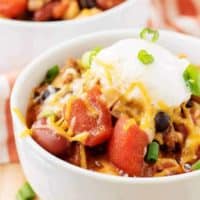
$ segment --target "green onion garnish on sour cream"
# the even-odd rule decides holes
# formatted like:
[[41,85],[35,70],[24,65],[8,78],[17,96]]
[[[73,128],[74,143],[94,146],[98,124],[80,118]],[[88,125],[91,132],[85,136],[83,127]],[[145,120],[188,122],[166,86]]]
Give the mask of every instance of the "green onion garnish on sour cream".
[[190,64],[185,70],[183,74],[183,77],[186,83],[186,84],[192,93],[193,95],[200,96],[200,67]]
[[88,51],[84,53],[81,59],[81,63],[82,65],[85,69],[89,69],[93,60],[102,49],[103,48],[97,47],[92,50]]
[[146,40],[147,40],[149,35],[151,36],[151,42],[156,42],[159,38],[159,32],[156,30],[154,30],[150,28],[144,28],[140,33],[140,38]]
[[139,51],[138,54],[138,58],[142,63],[146,65],[149,64],[153,63],[154,59],[154,57],[145,50],[143,49]]

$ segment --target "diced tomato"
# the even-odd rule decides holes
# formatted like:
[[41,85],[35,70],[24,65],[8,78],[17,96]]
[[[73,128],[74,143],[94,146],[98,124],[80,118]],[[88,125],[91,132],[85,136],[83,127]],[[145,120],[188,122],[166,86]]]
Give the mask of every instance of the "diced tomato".
[[9,18],[14,18],[19,16],[23,14],[27,8],[27,0],[0,0],[0,15],[2,15]]
[[[97,125],[95,117],[92,116],[88,110],[88,109],[85,102],[81,99],[77,99],[73,101],[71,108],[71,113],[70,117],[71,125],[73,126],[73,130],[75,133],[79,133],[84,131],[88,131],[92,129]],[[73,122],[74,119],[74,124]]]
[[94,87],[91,91],[88,92],[88,97],[86,102],[86,100],[78,99],[74,100],[72,104],[70,116],[70,124],[72,125],[74,133],[78,134],[85,131],[89,132],[89,136],[86,141],[85,145],[92,147],[100,144],[104,142],[109,139],[112,133],[112,126],[111,115],[106,105],[100,98],[100,91],[98,87]]
[[123,114],[117,122],[115,128],[114,127],[114,132],[109,144],[109,157],[112,163],[117,167],[123,171],[131,176],[142,176],[143,167],[144,163],[144,155],[145,149],[148,144],[148,138],[146,133],[141,130],[140,129],[137,125],[133,124],[128,127],[126,127],[128,124],[129,118]]
[[100,98],[101,92],[100,87],[96,85],[97,86],[95,86],[90,90],[88,92],[88,98],[93,102]]

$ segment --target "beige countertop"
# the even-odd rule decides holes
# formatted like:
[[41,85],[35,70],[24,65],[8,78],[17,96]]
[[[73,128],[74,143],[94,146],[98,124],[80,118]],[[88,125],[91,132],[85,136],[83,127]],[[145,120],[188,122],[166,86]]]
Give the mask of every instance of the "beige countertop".
[[21,168],[19,164],[7,164],[5,165],[0,165],[0,200],[13,200],[17,199],[15,197],[16,193],[21,186],[22,186],[25,181],[25,179]]

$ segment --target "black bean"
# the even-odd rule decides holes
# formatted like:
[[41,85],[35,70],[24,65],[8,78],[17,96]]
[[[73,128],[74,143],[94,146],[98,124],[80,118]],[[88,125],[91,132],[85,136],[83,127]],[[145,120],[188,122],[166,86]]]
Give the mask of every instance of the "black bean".
[[96,0],[79,0],[79,5],[80,3],[81,8],[91,8],[96,6]]
[[44,101],[50,96],[50,92],[47,88],[47,90],[45,90],[41,96],[41,100]]
[[191,108],[193,105],[193,101],[190,99],[186,104],[186,108]]
[[163,132],[167,130],[170,126],[170,118],[168,114],[164,112],[161,111],[157,113],[155,119],[155,124],[156,132]]

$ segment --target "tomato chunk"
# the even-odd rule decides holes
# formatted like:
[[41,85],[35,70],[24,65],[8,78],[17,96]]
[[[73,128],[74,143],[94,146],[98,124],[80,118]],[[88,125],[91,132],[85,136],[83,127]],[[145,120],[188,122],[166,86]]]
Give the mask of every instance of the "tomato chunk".
[[94,88],[88,92],[88,95],[87,100],[83,100],[79,98],[73,101],[71,109],[70,118],[70,124],[72,125],[74,133],[78,134],[82,132],[89,132],[89,135],[85,143],[86,146],[88,146],[92,147],[100,144],[104,142],[109,139],[112,133],[112,126],[111,115],[106,105],[100,98],[100,93],[99,89],[96,87]]
[[65,138],[57,133],[56,132],[55,130],[47,125],[47,123],[46,119],[43,118],[35,122],[32,126],[33,135],[32,136],[35,141],[46,150],[54,155],[60,155],[68,151],[68,150],[70,146],[70,142]]
[[126,173],[131,176],[142,176],[144,160],[144,155],[145,149],[148,144],[148,138],[146,133],[141,130],[140,129],[136,124],[133,124],[127,127],[125,126],[127,126],[129,122],[129,118],[123,114],[117,122],[115,128],[114,127],[114,132],[109,144],[109,157],[112,163],[117,167],[122,170]]
[[9,18],[15,18],[21,15],[26,11],[27,7],[27,0],[0,0],[0,15],[2,15]]

